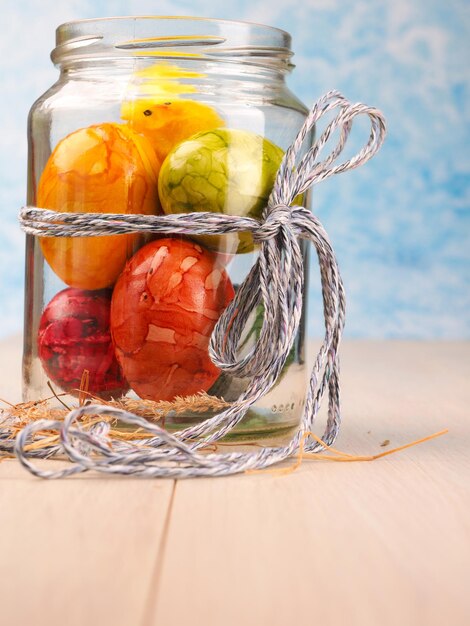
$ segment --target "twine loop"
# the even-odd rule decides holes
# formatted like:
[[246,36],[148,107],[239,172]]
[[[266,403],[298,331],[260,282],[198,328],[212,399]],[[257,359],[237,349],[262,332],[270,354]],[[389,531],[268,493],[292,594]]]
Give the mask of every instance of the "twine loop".
[[[312,430],[325,392],[329,398],[327,423],[322,439],[328,445],[334,442],[340,425],[339,377],[338,352],[345,316],[344,290],[335,256],[327,234],[319,221],[309,210],[296,204],[296,199],[314,185],[331,176],[361,166],[381,148],[386,133],[384,116],[377,109],[361,104],[351,104],[338,91],[330,91],[313,106],[295,140],[286,153],[276,176],[274,186],[261,222],[252,218],[211,213],[196,213],[156,216],[125,214],[62,213],[34,207],[24,207],[20,213],[21,227],[27,234],[44,237],[78,237],[141,232],[187,236],[249,232],[260,245],[257,260],[217,323],[210,339],[209,356],[222,371],[248,380],[247,386],[238,399],[226,409],[199,424],[173,434],[139,416],[120,409],[91,404],[70,411],[63,422],[44,420],[26,426],[17,437],[15,450],[19,460],[32,473],[45,478],[56,478],[92,469],[103,472],[160,477],[181,477],[228,474],[267,467],[289,457],[298,450],[301,441],[306,452],[321,450],[321,444],[306,435]],[[199,449],[222,438],[242,420],[249,408],[272,388],[281,373],[295,339],[302,316],[304,265],[301,239],[312,242],[318,256],[324,307],[325,336],[313,366],[300,425],[289,444],[282,446],[269,446],[253,453],[240,452],[203,454]],[[73,463],[70,467],[56,471],[44,471],[32,463],[25,448],[32,435],[42,429],[60,431],[62,449]],[[107,415],[146,430],[150,437],[144,440],[124,442],[110,439],[106,426],[85,430],[79,422],[84,415]],[[368,116],[371,126],[368,141],[356,155],[340,164],[333,165],[344,149],[354,118]],[[242,336],[250,317],[260,304],[264,311],[262,327],[254,346],[244,355],[241,350]],[[305,152],[304,147],[317,122],[331,111],[335,114],[312,147]],[[336,129],[340,132],[338,142],[322,161],[319,157]]]

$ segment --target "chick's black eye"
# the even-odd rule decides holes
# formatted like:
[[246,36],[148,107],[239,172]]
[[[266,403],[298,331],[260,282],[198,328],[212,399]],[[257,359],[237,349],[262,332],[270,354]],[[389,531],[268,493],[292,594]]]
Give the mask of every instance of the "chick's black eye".
[[146,116],[148,116],[152,115],[152,111],[147,109],[148,110],[146,110],[142,113]]

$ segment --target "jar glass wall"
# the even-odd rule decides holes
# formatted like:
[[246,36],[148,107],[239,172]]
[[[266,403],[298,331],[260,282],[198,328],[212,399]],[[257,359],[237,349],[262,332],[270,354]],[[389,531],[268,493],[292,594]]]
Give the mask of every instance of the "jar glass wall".
[[[261,217],[284,151],[292,142],[305,119],[306,109],[287,88],[284,79],[291,68],[290,35],[279,30],[254,24],[201,19],[199,18],[115,18],[74,22],[59,27],[52,59],[60,70],[59,80],[32,107],[29,119],[28,205],[64,212],[164,214],[207,211]],[[179,429],[210,417],[222,404],[234,401],[249,382],[220,372],[211,362],[207,350],[214,324],[253,265],[258,251],[249,234],[190,237],[127,235],[67,238],[27,237],[24,366],[24,400],[29,401],[51,396],[50,385],[66,404],[76,403],[79,387],[104,400],[121,397],[178,403],[180,410],[167,413],[165,427]],[[304,357],[305,304],[303,318],[294,346],[276,386],[252,408],[236,430],[237,436],[257,437],[284,433],[297,426],[304,400],[306,377]],[[248,351],[257,339],[264,312],[260,304],[248,323],[241,351]],[[194,404],[194,396],[205,393],[203,403]]]

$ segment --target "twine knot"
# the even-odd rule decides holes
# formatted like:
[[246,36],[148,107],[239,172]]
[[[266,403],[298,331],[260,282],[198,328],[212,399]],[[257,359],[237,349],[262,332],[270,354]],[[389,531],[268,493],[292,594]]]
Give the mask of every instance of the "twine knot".
[[281,229],[289,225],[293,226],[292,215],[295,208],[283,203],[279,203],[273,206],[268,204],[265,214],[264,219],[257,230],[253,233],[253,237],[256,242],[260,243],[269,239],[276,237]]
[[[156,216],[125,214],[68,214],[26,206],[20,213],[21,226],[26,233],[39,236],[93,236],[142,232],[176,235],[224,234],[243,231],[250,232],[259,245],[258,258],[214,328],[209,347],[210,358],[221,370],[248,380],[246,390],[228,408],[197,425],[172,434],[136,415],[119,409],[90,404],[71,411],[62,423],[48,420],[27,425],[16,441],[16,454],[25,467],[41,477],[58,477],[92,469],[103,472],[171,477],[222,475],[266,467],[287,458],[299,450],[301,442],[305,451],[314,452],[321,449],[321,444],[309,436],[325,393],[329,396],[328,417],[322,441],[329,445],[334,442],[340,425],[338,350],[345,319],[344,290],[333,248],[321,223],[311,212],[294,202],[310,188],[330,176],[361,166],[380,149],[385,137],[385,121],[380,111],[360,103],[351,104],[338,91],[331,91],[317,101],[307,117],[294,142],[285,153],[261,222],[252,218],[211,213],[196,213]],[[300,425],[288,446],[268,447],[254,453],[239,452],[203,455],[200,448],[223,437],[239,423],[253,404],[271,389],[280,375],[298,332],[303,306],[304,257],[301,239],[312,242],[318,256],[324,307],[325,335],[312,370]],[[60,429],[62,448],[73,463],[72,467],[56,471],[42,471],[31,463],[25,448],[30,436],[41,428]],[[148,431],[152,436],[139,442],[106,446],[96,434],[85,431],[80,424],[80,418],[86,414],[111,416]],[[345,145],[355,118],[360,115],[367,116],[372,127],[366,144],[356,155],[340,164],[334,165]],[[256,343],[247,354],[241,354],[243,332],[258,306],[263,306],[263,322]],[[335,114],[312,147],[307,150],[310,134],[319,120],[334,110]],[[337,143],[322,161],[319,157],[336,129],[340,133]],[[77,440],[87,445],[79,450],[74,444]]]

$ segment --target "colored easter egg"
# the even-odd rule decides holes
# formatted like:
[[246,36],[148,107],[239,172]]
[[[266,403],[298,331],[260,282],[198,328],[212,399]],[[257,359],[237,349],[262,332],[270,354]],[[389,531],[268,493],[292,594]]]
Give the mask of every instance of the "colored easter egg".
[[211,106],[188,97],[189,95],[197,92],[196,84],[204,75],[170,63],[160,61],[134,72],[121,107],[121,116],[135,130],[148,138],[158,158],[162,162],[172,148],[182,141],[199,132],[225,126],[224,121]]
[[[277,171],[283,157],[283,151],[264,137],[247,131],[228,129],[218,129],[198,134],[176,146],[169,154],[162,165],[159,178],[159,194],[164,213],[217,212],[232,215],[260,218],[272,189]],[[219,236],[203,236],[198,239],[210,248],[222,252],[241,253],[252,251],[254,247],[252,236],[248,233]]]
[[[43,171],[37,190],[37,206],[63,212],[104,213],[133,213],[156,214],[161,213],[157,189],[157,182],[160,164],[146,138],[122,125],[111,123],[105,123],[78,130],[64,138],[53,151]],[[56,274],[69,286],[87,290],[101,289],[114,284],[127,259],[144,243],[142,236],[133,234],[92,237],[68,238],[41,238],[41,247],[47,261]]]
[[161,163],[171,150],[182,141],[199,132],[224,126],[224,122],[212,108],[205,104],[193,100],[173,99],[168,99],[163,102],[155,102],[151,100],[137,100],[127,104],[122,113],[122,118],[128,120],[132,128],[147,137]]
[[141,398],[153,400],[171,400],[178,396],[191,395],[210,388],[220,373],[208,356],[208,345],[212,331],[220,315],[234,295],[232,284],[225,270],[218,264],[214,255],[196,243],[181,239],[165,238],[149,243],[138,251],[128,263],[117,282],[113,293],[111,311],[111,330],[118,360],[131,387]]
[[40,320],[38,336],[38,353],[44,369],[50,380],[65,391],[75,394],[79,388],[84,370],[89,371],[89,382],[88,391],[92,394],[105,398],[118,397],[129,389],[116,358],[109,328],[111,296],[111,290],[89,291],[67,288],[57,294],[45,308]]

